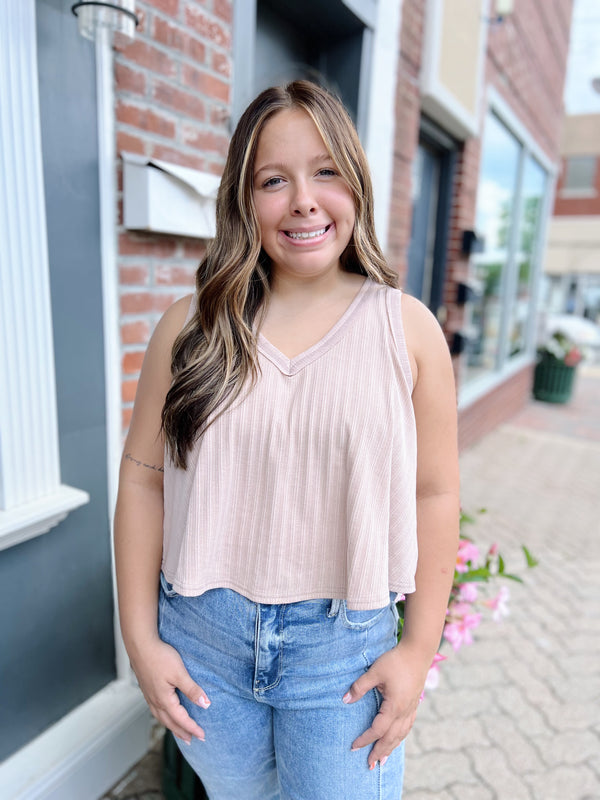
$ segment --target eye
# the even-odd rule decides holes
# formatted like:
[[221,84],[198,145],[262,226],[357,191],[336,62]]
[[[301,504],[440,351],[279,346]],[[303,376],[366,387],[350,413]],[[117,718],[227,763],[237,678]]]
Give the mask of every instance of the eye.
[[328,177],[336,176],[337,172],[333,169],[329,168],[324,168],[320,170],[319,170],[318,174],[319,176]]
[[261,185],[262,188],[268,188],[275,187],[279,185],[283,182],[283,179],[279,177],[272,177],[263,182]]

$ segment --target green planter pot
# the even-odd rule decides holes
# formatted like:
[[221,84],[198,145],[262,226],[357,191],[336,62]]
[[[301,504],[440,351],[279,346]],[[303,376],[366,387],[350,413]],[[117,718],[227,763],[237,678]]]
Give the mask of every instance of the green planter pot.
[[568,366],[552,357],[544,355],[535,367],[533,393],[536,399],[546,402],[562,404],[567,403],[571,398],[576,370],[576,366]]
[[200,780],[181,753],[171,732],[167,730],[164,737],[163,751],[162,789],[166,800],[210,800]]

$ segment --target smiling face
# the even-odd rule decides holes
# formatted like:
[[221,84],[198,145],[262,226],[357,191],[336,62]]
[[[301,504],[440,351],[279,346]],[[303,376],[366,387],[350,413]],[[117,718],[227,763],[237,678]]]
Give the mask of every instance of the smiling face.
[[271,259],[273,275],[285,273],[291,277],[317,277],[340,268],[340,257],[351,239],[355,220],[355,207],[351,190],[339,173],[312,118],[303,110],[291,109],[278,112],[265,125],[259,137],[254,165],[253,194],[260,230],[262,248]]

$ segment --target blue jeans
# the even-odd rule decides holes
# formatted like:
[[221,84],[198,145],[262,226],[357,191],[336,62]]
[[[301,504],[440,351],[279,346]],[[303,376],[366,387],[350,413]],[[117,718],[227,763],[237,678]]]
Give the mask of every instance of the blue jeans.
[[180,695],[181,702],[206,733],[205,743],[193,738],[191,746],[177,739],[183,755],[201,779],[211,800],[401,800],[404,765],[403,744],[394,750],[383,768],[378,763],[371,772],[366,764],[370,746],[351,753],[351,743],[370,726],[380,706],[381,696],[375,688],[354,704],[345,705],[341,699],[354,681],[381,655],[396,644],[397,612],[391,595],[389,607],[368,611],[350,611],[343,600],[318,599],[280,605],[255,603],[230,589],[216,588],[194,597],[180,596],[162,576],[159,609],[159,632],[162,639],[173,646],[180,654],[191,677],[204,689],[212,703],[209,709],[202,709]]

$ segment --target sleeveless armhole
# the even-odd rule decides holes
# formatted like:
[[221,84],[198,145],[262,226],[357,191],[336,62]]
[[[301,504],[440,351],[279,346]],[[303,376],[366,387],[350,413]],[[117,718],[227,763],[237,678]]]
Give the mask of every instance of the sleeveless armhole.
[[403,323],[401,302],[402,298],[402,291],[398,289],[389,288],[386,294],[386,303],[389,323],[396,350],[409,391],[412,395],[413,387],[413,380]]

